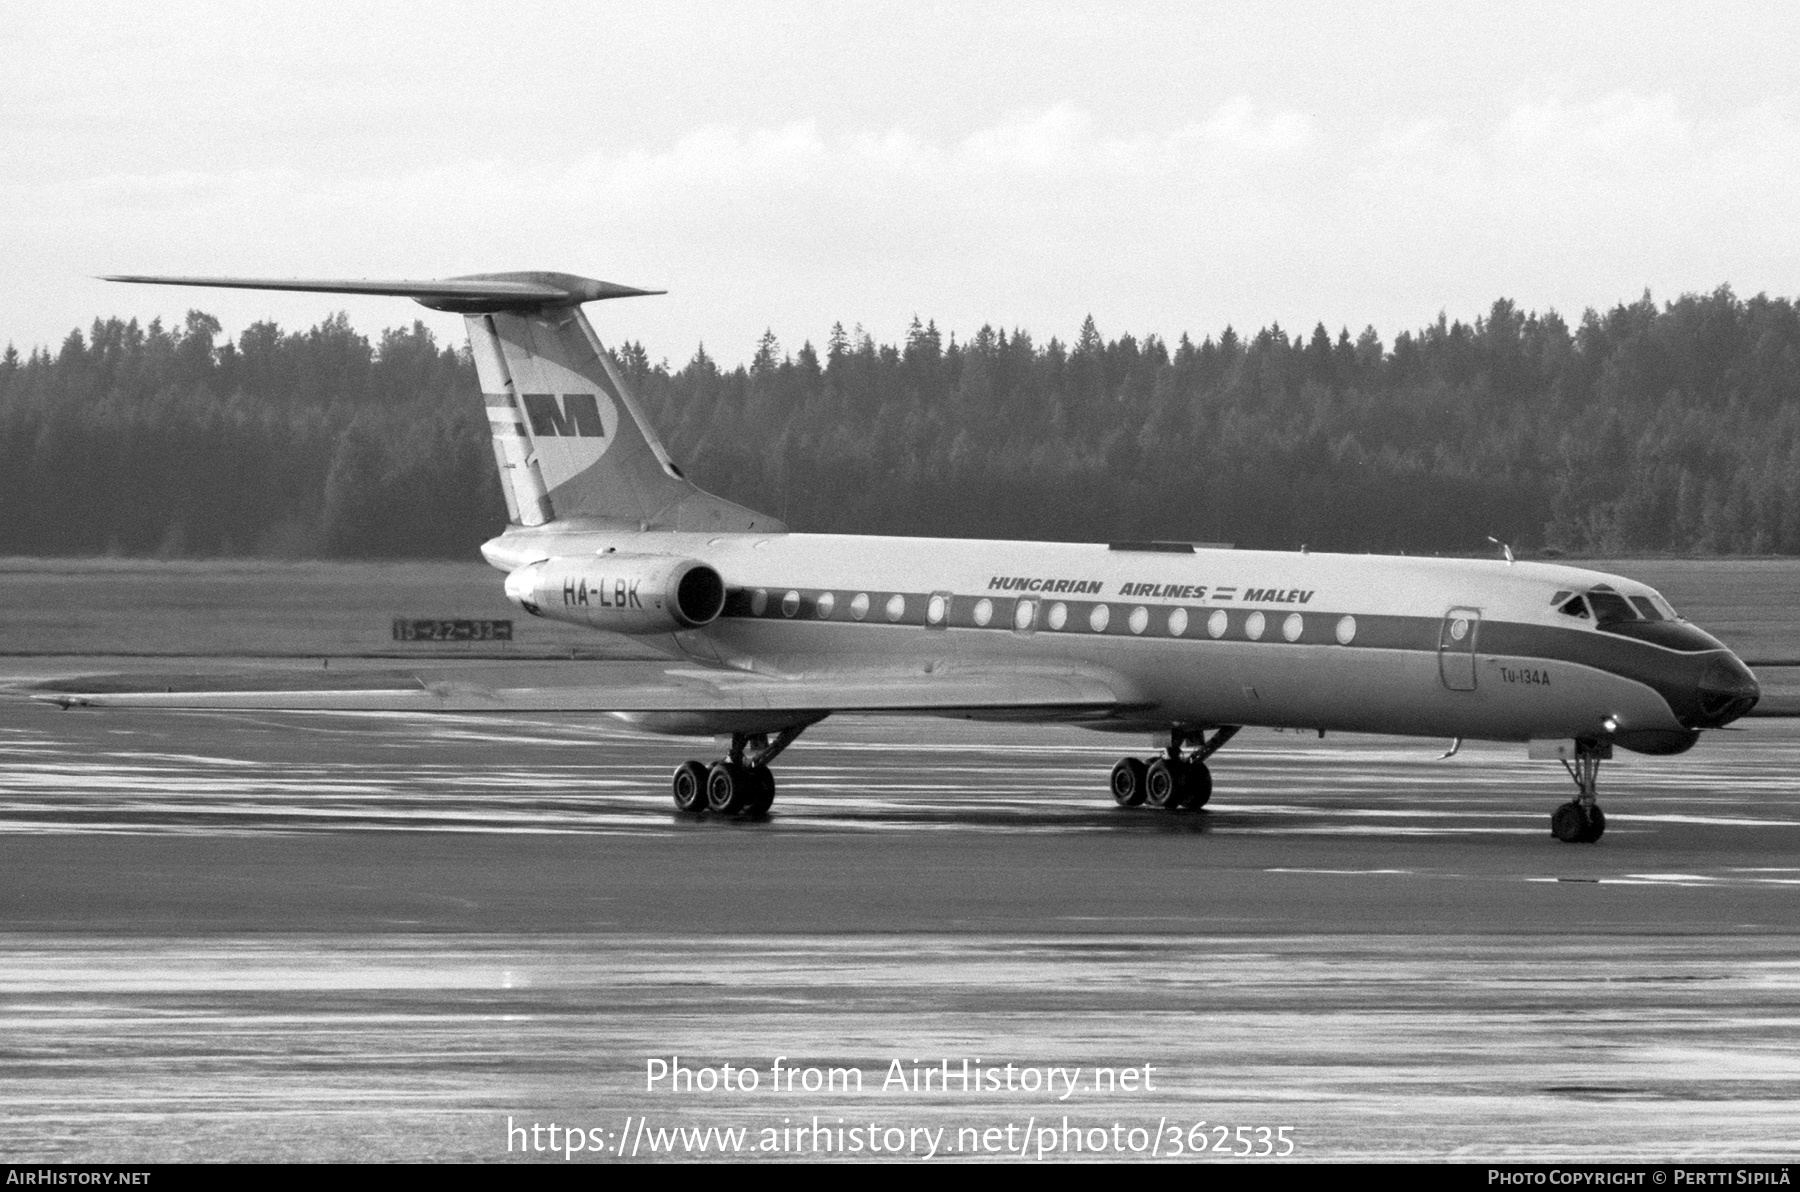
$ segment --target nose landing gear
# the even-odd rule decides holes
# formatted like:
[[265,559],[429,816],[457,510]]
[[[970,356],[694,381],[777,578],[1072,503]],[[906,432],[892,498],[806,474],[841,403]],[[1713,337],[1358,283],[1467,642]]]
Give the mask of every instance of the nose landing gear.
[[768,813],[777,791],[769,763],[800,735],[805,725],[782,730],[771,742],[767,734],[734,734],[728,756],[708,766],[698,760],[689,760],[675,770],[672,781],[673,800],[678,811],[693,814],[711,812],[721,815],[759,816]]
[[1573,760],[1562,759],[1562,763],[1577,786],[1577,798],[1556,808],[1551,817],[1551,832],[1560,841],[1571,843],[1594,843],[1605,833],[1605,815],[1597,803],[1597,777],[1601,761],[1611,757],[1611,743],[1592,740],[1577,741]]
[[[1209,801],[1212,791],[1212,777],[1204,761],[1240,731],[1237,726],[1223,726],[1209,739],[1178,727],[1171,730],[1170,741],[1163,755],[1146,761],[1131,757],[1121,759],[1111,771],[1110,788],[1116,803],[1122,807],[1148,806],[1166,811],[1199,810]],[[1192,737],[1200,737],[1199,747],[1184,753],[1183,747]]]

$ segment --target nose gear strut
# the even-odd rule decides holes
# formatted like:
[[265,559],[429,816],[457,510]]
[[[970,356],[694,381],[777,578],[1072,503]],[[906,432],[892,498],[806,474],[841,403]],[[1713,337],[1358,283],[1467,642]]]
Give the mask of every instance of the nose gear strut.
[[1551,831],[1557,840],[1572,843],[1592,843],[1598,841],[1605,831],[1605,815],[1597,803],[1597,778],[1601,762],[1613,756],[1610,742],[1588,739],[1577,741],[1573,760],[1561,759],[1564,767],[1574,781],[1578,792],[1575,799],[1556,808],[1551,817]]

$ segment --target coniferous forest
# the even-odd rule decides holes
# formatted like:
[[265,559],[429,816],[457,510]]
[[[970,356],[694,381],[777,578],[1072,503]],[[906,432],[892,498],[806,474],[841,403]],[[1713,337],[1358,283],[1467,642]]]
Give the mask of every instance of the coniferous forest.
[[[1225,330],[1199,339],[1105,338],[1090,318],[1073,344],[986,327],[962,343],[917,319],[900,345],[841,328],[790,351],[766,334],[748,364],[725,369],[703,348],[678,368],[650,362],[640,344],[619,344],[615,355],[675,459],[704,487],[805,530],[1078,540],[1169,538],[1328,550],[1475,553],[1491,534],[1520,548],[1575,552],[1800,553],[1800,310],[1787,298],[1739,298],[1727,288],[1659,305],[1649,297],[1569,322],[1499,301],[1473,324],[1445,320],[1394,336]],[[505,522],[482,405],[466,348],[438,343],[422,323],[365,338],[339,314],[304,332],[260,322],[226,343],[215,318],[192,310],[181,327],[102,320],[49,349],[0,356],[0,553],[467,557]]]

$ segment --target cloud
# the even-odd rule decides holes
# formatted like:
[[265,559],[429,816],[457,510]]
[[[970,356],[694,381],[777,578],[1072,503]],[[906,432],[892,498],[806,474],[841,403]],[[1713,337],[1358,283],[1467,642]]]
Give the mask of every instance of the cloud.
[[[600,235],[776,259],[822,245],[853,257],[930,258],[980,242],[1007,253],[1051,227],[1095,232],[1110,215],[1136,223],[1202,207],[1252,218],[1259,188],[1311,141],[1310,122],[1294,112],[1262,112],[1240,97],[1202,118],[1164,130],[1105,133],[1088,113],[1067,105],[1013,114],[954,141],[934,141],[901,127],[826,135],[813,119],[764,128],[699,127],[656,151],[591,152],[569,161],[465,160],[405,172],[322,175],[289,168],[96,175],[76,185],[14,185],[0,194],[7,215],[51,244],[76,236],[155,246],[165,256],[301,261],[324,248],[337,257],[423,258],[441,253],[445,244],[503,252]],[[1090,242],[1091,252],[1108,252],[1103,236]]]
[[1457,131],[1442,121],[1423,121],[1389,130],[1376,140],[1353,173],[1350,186],[1365,200],[1379,227],[1448,237],[1460,226],[1466,236],[1514,244],[1522,253],[1551,242],[1576,251],[1575,262],[1603,243],[1614,253],[1692,251],[1701,233],[1721,244],[1759,240],[1772,218],[1789,223],[1800,214],[1800,135],[1791,106],[1770,103],[1710,116],[1697,115],[1669,95],[1619,92],[1576,103],[1556,97],[1513,104],[1486,127]]
[[1694,150],[1697,131],[1693,119],[1683,115],[1674,96],[1616,93],[1575,105],[1558,98],[1519,104],[1506,113],[1490,137],[1495,152],[1564,164],[1574,161],[1637,162],[1683,156]]
[[1312,121],[1307,115],[1291,111],[1279,112],[1259,119],[1252,103],[1247,97],[1239,96],[1221,107],[1198,129],[1199,137],[1210,145],[1265,157],[1294,152],[1305,148],[1313,136]]
[[1093,160],[1100,148],[1095,139],[1090,116],[1068,105],[1059,105],[1037,115],[1014,114],[993,127],[968,135],[952,155],[961,169],[1029,174],[1068,168],[1080,162]]
[[[409,276],[511,268],[559,268],[675,290],[680,299],[631,306],[631,330],[678,359],[697,341],[748,347],[765,325],[795,342],[839,317],[894,336],[916,310],[967,332],[989,318],[1067,335],[1091,309],[1109,325],[1176,332],[1263,321],[1406,324],[1445,306],[1473,313],[1503,292],[1531,305],[1618,299],[1651,284],[1664,292],[1731,281],[1747,293],[1800,270],[1790,231],[1800,217],[1800,130],[1791,101],[1700,113],[1665,93],[1624,91],[1582,99],[1528,96],[1475,120],[1435,114],[1366,128],[1239,96],[1155,126],[1121,124],[1069,103],[1017,110],[958,136],[931,136],[907,125],[838,129],[812,118],[755,126],[703,123],[649,148],[536,157],[469,156],[420,168],[323,170],[278,164],[245,169],[97,172],[74,183],[13,177],[0,188],[0,236],[19,285],[0,317],[11,319],[71,277],[117,270]],[[65,303],[75,322],[94,314],[90,292]]]

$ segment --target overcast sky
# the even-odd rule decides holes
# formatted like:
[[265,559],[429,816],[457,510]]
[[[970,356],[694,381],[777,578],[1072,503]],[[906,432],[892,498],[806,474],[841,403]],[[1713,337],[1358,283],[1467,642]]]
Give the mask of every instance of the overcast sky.
[[965,337],[986,321],[1069,338],[1090,311],[1104,333],[1215,334],[1223,325],[1399,329],[1482,314],[1496,296],[1562,312],[1730,284],[1741,294],[1800,295],[1800,4],[1727,4],[1065,4],[381,5],[308,2],[303,5],[39,5],[9,10],[0,40],[0,340],[50,344],[99,315],[178,318],[192,305],[217,313],[232,333],[259,317],[302,328],[340,307],[366,332],[421,316],[460,343],[460,320],[391,300],[177,291],[92,282],[107,271],[418,278],[508,269],[557,269],[672,293],[590,308],[603,339],[636,338],[679,365],[701,340],[724,362],[746,360],[766,326],[790,349],[841,320],[893,340],[916,312]]

